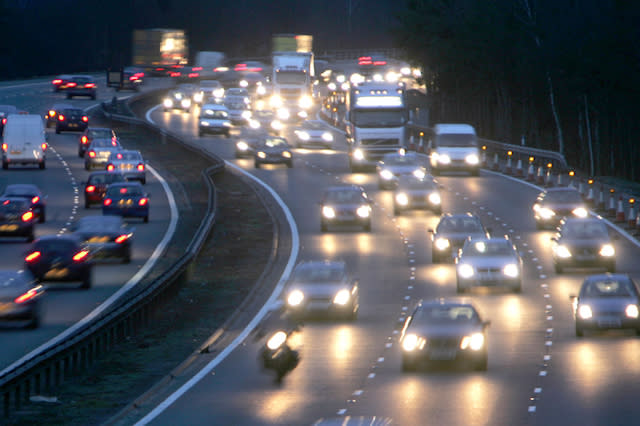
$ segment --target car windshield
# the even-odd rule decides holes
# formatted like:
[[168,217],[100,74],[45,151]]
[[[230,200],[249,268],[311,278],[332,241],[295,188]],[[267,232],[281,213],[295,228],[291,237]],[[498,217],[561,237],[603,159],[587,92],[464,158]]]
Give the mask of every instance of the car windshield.
[[365,201],[360,191],[352,190],[343,190],[341,191],[330,191],[326,194],[325,201],[329,203],[360,203]]
[[483,229],[481,224],[476,217],[444,217],[440,223],[437,228],[438,232],[453,232],[482,233]]
[[513,249],[509,242],[505,240],[506,241],[472,241],[466,245],[463,250],[464,256],[498,256],[513,255]]
[[142,189],[136,186],[119,186],[117,187],[109,187],[106,195],[109,197],[123,197],[121,198],[130,197],[134,197],[144,195]]
[[617,280],[606,279],[602,280],[596,280],[585,282],[582,292],[582,296],[593,297],[631,297],[635,295],[633,284],[627,280]]
[[601,222],[591,221],[572,221],[565,223],[562,229],[562,235],[566,237],[583,239],[608,237],[608,231],[605,224]]
[[400,166],[414,165],[419,166],[418,161],[416,157],[409,155],[393,155],[389,156],[385,155],[382,160],[384,165],[391,166],[399,165]]
[[399,188],[410,189],[436,189],[437,185],[433,180],[429,179],[420,179],[414,178],[416,179],[409,179],[401,180],[398,185]]
[[582,203],[582,197],[580,193],[576,190],[577,191],[553,191],[547,192],[544,198],[544,202],[559,203]]
[[334,282],[341,281],[345,274],[344,270],[339,267],[308,267],[297,268],[294,275],[294,281],[298,282],[313,283]]
[[209,118],[214,118],[223,119],[228,118],[228,114],[227,111],[221,110],[205,109],[203,115]]
[[471,134],[441,134],[436,137],[436,146],[449,147],[460,147],[477,146],[477,140],[475,135]]
[[322,130],[326,129],[326,127],[323,122],[313,121],[307,121],[302,124],[302,128],[312,130]]
[[112,133],[110,129],[89,129],[88,132],[88,137],[92,139],[96,139],[100,138],[109,139],[112,137]]
[[263,145],[270,148],[279,147],[284,148],[287,146],[287,142],[283,139],[273,138],[268,138],[264,140]]
[[477,322],[478,316],[473,307],[466,305],[438,305],[434,306],[424,306],[416,311],[413,316],[413,322],[420,324],[431,324],[435,323],[442,324],[468,323]]
[[29,208],[24,201],[12,200],[3,200],[0,204],[0,214],[6,215],[7,214],[18,214],[23,212]]

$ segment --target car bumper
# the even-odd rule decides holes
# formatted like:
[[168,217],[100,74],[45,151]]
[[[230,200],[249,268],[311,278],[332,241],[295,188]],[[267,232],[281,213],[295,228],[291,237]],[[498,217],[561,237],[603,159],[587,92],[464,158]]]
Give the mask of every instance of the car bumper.
[[403,360],[411,363],[417,366],[430,364],[431,363],[447,363],[470,362],[478,362],[486,358],[487,354],[486,350],[472,351],[474,350],[463,350],[456,347],[444,347],[440,348],[420,350],[415,350],[410,352],[406,351],[403,352]]
[[149,208],[122,208],[106,206],[103,205],[102,209],[103,215],[116,215],[124,217],[141,217],[143,218],[148,216],[149,212]]
[[621,329],[633,329],[640,330],[640,319],[631,319],[622,314],[618,315],[596,315],[588,320],[576,319],[576,328],[580,328],[584,330],[598,330]]
[[463,289],[467,289],[475,287],[500,287],[519,288],[521,285],[521,281],[518,279],[509,278],[505,277],[496,277],[492,278],[468,279],[458,278],[458,288]]
[[357,302],[342,305],[336,304],[331,301],[332,300],[309,300],[306,304],[294,307],[290,306],[287,306],[287,311],[290,315],[301,318],[316,317],[339,318],[353,314],[357,310],[358,306]]
[[35,265],[37,266],[28,265],[27,267],[39,281],[54,281],[61,282],[80,281],[84,280],[91,270],[91,266],[88,262],[83,264],[71,265],[63,265],[56,267],[52,267],[49,265]]
[[88,123],[83,122],[81,123],[67,123],[63,124],[59,122],[56,125],[56,126],[58,130],[71,131],[83,131],[88,127]]
[[130,244],[126,243],[119,244],[117,243],[93,244],[88,244],[91,255],[93,259],[100,259],[116,257],[119,258],[124,258],[128,256],[130,252]]
[[32,235],[34,231],[34,227],[33,223],[26,224],[22,223],[9,223],[5,224],[0,224],[0,236],[9,237],[14,236],[24,237]]
[[0,321],[19,321],[33,318],[37,316],[38,310],[38,302],[23,304],[18,304],[11,302],[4,303],[0,302]]

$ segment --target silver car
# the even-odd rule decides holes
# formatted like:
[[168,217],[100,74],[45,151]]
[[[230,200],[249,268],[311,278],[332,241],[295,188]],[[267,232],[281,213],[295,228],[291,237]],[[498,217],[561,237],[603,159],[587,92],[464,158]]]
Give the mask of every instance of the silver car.
[[378,185],[380,189],[393,189],[397,184],[398,177],[404,175],[412,175],[420,179],[425,177],[427,173],[426,168],[418,155],[414,153],[406,153],[401,152],[397,153],[390,153],[383,156],[382,160],[378,162],[376,169],[378,177]]
[[295,136],[295,142],[297,147],[311,146],[316,147],[320,146],[328,149],[332,149],[334,139],[333,134],[327,127],[326,123],[320,120],[305,120],[298,128],[294,130]]
[[108,163],[111,153],[122,151],[122,147],[117,139],[95,138],[97,139],[92,140],[86,151],[84,156],[85,164],[85,170],[89,170],[97,167],[104,169]]
[[146,165],[141,153],[135,150],[121,150],[123,151],[111,152],[108,159],[106,167],[107,171],[121,173],[128,180],[137,180],[146,185]]
[[440,220],[435,230],[430,229],[428,230],[432,235],[432,262],[437,263],[445,261],[451,262],[457,255],[459,250],[468,238],[488,238],[490,230],[485,229],[479,217],[471,213],[457,214],[452,214],[448,213],[441,216]]
[[352,320],[356,319],[359,307],[358,281],[349,276],[345,262],[339,261],[305,261],[298,264],[293,272],[285,294],[287,312],[294,316],[306,316],[316,314],[320,314]]
[[564,219],[558,229],[558,233],[553,237],[552,256],[556,273],[561,274],[566,267],[583,268],[605,268],[608,272],[615,273],[616,261],[616,252],[613,240],[603,219],[598,217],[584,218],[577,218],[573,217]]
[[490,323],[482,320],[478,312],[470,302],[440,299],[427,302],[420,301],[411,314],[405,321],[401,334],[400,340],[402,352],[402,371],[413,371],[427,363],[443,363],[461,362],[471,366],[475,370],[482,371],[486,370],[488,365],[487,334],[486,330]]
[[428,175],[421,179],[411,175],[399,177],[397,185],[395,189],[393,198],[394,202],[394,215],[399,215],[408,210],[419,209],[428,209],[437,214],[442,214],[442,205],[439,187],[437,181]]
[[517,293],[521,292],[522,284],[522,278],[523,262],[516,248],[507,237],[497,238],[467,239],[456,260],[457,292],[461,293],[478,286],[492,287],[499,286],[507,287]]
[[224,106],[228,109],[229,113],[229,117],[233,125],[243,125],[248,123],[252,116],[252,114],[249,103],[245,102],[243,97],[237,96],[225,96]]
[[330,225],[352,225],[362,227],[366,232],[370,232],[372,228],[372,201],[367,195],[363,188],[357,185],[340,185],[326,188],[322,201],[320,202],[321,224],[321,232],[327,232]]
[[199,120],[199,127],[198,134],[200,137],[208,133],[212,133],[223,134],[227,137],[229,137],[232,124],[229,115],[228,109],[223,105],[207,103],[201,109]]
[[574,303],[575,327],[575,333],[577,337],[582,337],[585,330],[632,329],[640,336],[640,295],[636,283],[626,274],[600,274],[586,277],[582,285],[578,297],[570,296]]

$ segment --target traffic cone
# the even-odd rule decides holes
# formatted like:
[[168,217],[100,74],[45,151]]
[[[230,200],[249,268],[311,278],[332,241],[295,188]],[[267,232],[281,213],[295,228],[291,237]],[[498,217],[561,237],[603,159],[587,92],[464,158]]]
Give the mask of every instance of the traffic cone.
[[508,156],[504,172],[509,175],[512,175],[513,171],[512,166],[512,161],[511,156]]
[[620,223],[626,222],[625,221],[625,215],[624,211],[623,200],[621,196],[620,196],[618,200],[618,207],[616,213],[615,222]]
[[520,159],[518,159],[515,173],[517,177],[523,177],[523,171],[522,160]]
[[563,173],[558,173],[557,180],[557,186],[562,186],[564,185],[563,178]]
[[551,173],[551,169],[547,169],[545,180],[545,186],[547,187],[551,187],[554,185],[553,180],[552,174]]
[[424,153],[424,138],[422,134],[421,135],[419,138],[419,141],[417,149],[418,152],[423,153]]
[[410,135],[409,140],[409,144],[408,149],[415,152],[416,148],[414,135]]
[[581,181],[579,181],[578,186],[578,191],[584,198],[585,192],[584,183]]
[[596,207],[598,211],[603,211],[605,210],[605,206],[604,193],[602,185],[601,184],[599,192],[598,199],[597,207]]
[[530,163],[528,168],[527,177],[527,181],[532,182],[535,180],[535,171],[533,163]]
[[542,166],[539,166],[538,169],[536,178],[536,182],[539,184],[543,184],[544,182],[544,174]]
[[615,197],[612,193],[609,198],[609,204],[607,214],[608,216],[613,217],[616,215],[616,206]]
[[493,163],[491,167],[492,170],[494,171],[498,171],[499,169],[499,162],[498,155],[496,152],[494,155]]
[[635,210],[634,205],[632,202],[629,209],[629,212],[627,222],[628,226],[631,230],[635,228],[636,220],[636,214]]
[[593,207],[595,202],[595,196],[594,191],[592,185],[590,185],[588,190],[586,198],[586,202],[588,205]]
[[640,236],[640,214],[639,214],[636,216],[635,229],[634,235],[638,236],[639,234]]

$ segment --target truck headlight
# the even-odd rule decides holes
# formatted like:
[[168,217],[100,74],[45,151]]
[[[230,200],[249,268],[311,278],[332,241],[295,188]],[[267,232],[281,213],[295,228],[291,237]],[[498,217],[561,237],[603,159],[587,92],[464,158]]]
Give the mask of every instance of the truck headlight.
[[246,151],[249,149],[249,145],[244,141],[238,141],[236,145],[237,149],[241,151]]
[[288,109],[286,108],[279,108],[277,111],[277,117],[282,120],[286,120],[289,119],[290,115],[290,113]]
[[573,215],[574,215],[581,218],[586,218],[588,215],[588,210],[583,207],[579,207],[572,210]]
[[208,127],[210,125],[209,122],[205,121],[201,121],[200,124],[201,126]]
[[199,93],[194,94],[193,98],[196,103],[199,103],[203,101],[203,93],[199,92]]
[[329,142],[333,141],[333,134],[329,132],[324,132],[322,135],[322,139],[327,142]]
[[281,107],[283,103],[282,99],[279,95],[275,94],[273,95],[272,95],[270,99],[270,103],[271,107],[276,108],[277,108]]
[[435,241],[435,248],[441,251],[448,249],[450,247],[450,243],[448,239],[444,238],[436,238]]
[[259,121],[258,120],[250,119],[249,122],[249,126],[253,129],[259,129],[261,126]]
[[304,141],[308,141],[310,139],[310,135],[305,131],[300,131],[296,133],[300,139]]
[[265,95],[266,93],[266,88],[263,86],[258,86],[256,89],[256,93],[261,96]]
[[348,303],[350,299],[350,293],[347,289],[343,289],[339,291],[338,292],[333,299],[333,303],[336,304],[340,305],[344,305]]
[[302,302],[304,299],[304,294],[299,290],[294,290],[289,293],[289,294],[287,298],[287,303],[291,306],[299,306]]
[[591,307],[588,305],[580,305],[577,312],[579,317],[582,319],[588,319],[592,318],[593,315]]
[[332,207],[328,206],[323,206],[322,211],[323,216],[328,219],[332,219],[335,218],[335,211]]
[[571,253],[567,247],[563,245],[559,245],[555,247],[555,252],[558,257],[563,258],[567,258],[571,257]]
[[241,114],[242,118],[247,119],[248,119],[252,116],[251,111],[247,110],[243,110]]
[[478,351],[482,349],[484,345],[484,333],[473,333],[472,335],[463,337],[460,346],[461,349],[465,350],[469,348],[474,351]]
[[407,194],[403,193],[398,193],[395,198],[397,203],[400,205],[404,206],[408,205],[409,200]]
[[422,169],[415,169],[412,174],[417,178],[419,179],[423,179],[424,178],[426,174],[425,173]]
[[356,211],[357,216],[361,218],[368,218],[370,215],[370,207],[367,205],[363,205],[359,207],[358,207]]
[[449,155],[445,154],[440,154],[436,156],[438,163],[446,165],[451,163],[451,159]]
[[467,279],[468,279],[474,276],[474,269],[471,265],[467,264],[462,264],[458,265],[458,273],[462,278]]
[[392,172],[386,169],[384,169],[380,171],[380,177],[385,180],[391,180],[394,176]]
[[278,131],[282,130],[283,126],[282,122],[278,120],[273,120],[271,123],[271,128],[274,130]]
[[518,265],[514,264],[507,264],[503,269],[503,274],[511,278],[515,278],[519,276],[519,269]]
[[357,149],[353,151],[353,157],[354,159],[360,161],[365,159],[364,154],[362,150],[361,149]]
[[331,91],[335,91],[337,88],[336,84],[334,82],[330,82],[327,86],[327,88]]
[[350,86],[348,82],[343,82],[341,85],[341,90],[346,92],[347,91],[349,90]]
[[163,102],[163,106],[169,108],[173,106],[173,101],[171,99],[167,98],[165,98]]
[[479,158],[477,154],[470,154],[465,157],[465,162],[470,165],[476,165],[480,163]]
[[216,88],[218,89],[214,89],[212,93],[213,93],[213,96],[217,98],[221,98],[224,97],[224,88]]
[[600,255],[604,257],[611,257],[615,255],[615,250],[612,244],[604,244],[599,252]]
[[311,107],[313,103],[312,99],[310,96],[304,95],[306,96],[302,96],[299,101],[299,106],[302,108],[307,109]]
[[639,314],[640,313],[637,305],[636,305],[631,304],[626,307],[625,312],[626,316],[630,318],[634,318],[634,319],[638,318]]
[[433,192],[429,194],[428,199],[430,203],[436,205],[440,205],[441,203],[441,199],[440,194],[436,192]]
[[181,106],[184,108],[189,108],[191,105],[191,100],[187,98],[185,98],[181,100]]
[[382,74],[378,73],[377,73],[373,75],[373,80],[377,82],[381,82],[384,81],[384,78]]

